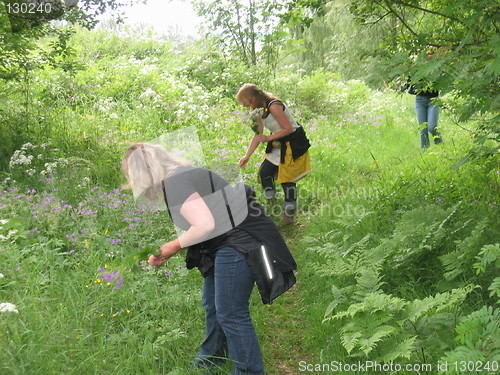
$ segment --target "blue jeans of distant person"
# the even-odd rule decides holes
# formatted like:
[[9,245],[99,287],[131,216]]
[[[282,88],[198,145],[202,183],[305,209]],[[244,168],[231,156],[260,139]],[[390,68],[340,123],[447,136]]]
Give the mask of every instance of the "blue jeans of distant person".
[[249,311],[249,300],[254,284],[254,279],[247,264],[245,254],[226,246],[216,252],[214,266],[212,270],[204,279],[202,303],[206,313],[206,339],[201,345],[193,367],[205,369],[209,372],[219,369],[228,354],[234,365],[232,374],[264,375],[261,351]]
[[430,146],[429,133],[433,136],[434,142],[436,144],[442,143],[441,136],[437,129],[439,114],[439,106],[433,103],[433,98],[416,95],[415,109],[420,131],[420,142],[421,148],[427,148]]

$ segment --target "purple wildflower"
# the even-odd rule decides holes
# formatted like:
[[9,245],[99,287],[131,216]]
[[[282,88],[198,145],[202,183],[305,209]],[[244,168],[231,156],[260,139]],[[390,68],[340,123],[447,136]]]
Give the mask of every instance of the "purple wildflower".
[[111,284],[115,284],[113,288],[113,290],[121,289],[120,288],[124,286],[123,285],[124,278],[123,277],[119,272],[120,271],[116,270],[111,272],[106,272],[106,269],[102,267],[101,266],[98,270],[101,272],[100,277],[104,280]]

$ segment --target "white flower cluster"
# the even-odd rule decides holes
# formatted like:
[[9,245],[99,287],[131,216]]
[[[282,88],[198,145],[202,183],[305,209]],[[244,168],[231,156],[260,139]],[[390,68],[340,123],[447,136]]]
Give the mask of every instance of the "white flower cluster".
[[113,98],[109,97],[110,98],[103,98],[98,100],[97,104],[97,108],[102,112],[107,113],[111,111],[115,106],[116,108],[116,103]]
[[15,234],[19,231],[15,230],[9,230],[9,231],[6,236],[0,234],[0,242],[4,242],[8,240]]
[[[19,231],[15,230],[9,230],[7,234],[7,235],[0,234],[0,242],[4,242],[8,240],[15,234]],[[1,221],[0,219],[0,230],[4,229],[3,228],[3,225],[7,224],[10,221],[6,219],[2,219]]]
[[0,313],[7,312],[19,313],[19,311],[17,309],[16,305],[13,304],[8,302],[3,302],[5,303],[0,303]]
[[153,89],[149,88],[146,89],[146,90],[139,95],[139,99],[148,99],[156,95],[157,93]]
[[150,74],[149,73],[154,71],[158,71],[158,67],[154,65],[146,65],[142,67],[142,68],[139,72],[139,74],[144,75]]
[[[49,150],[46,149],[52,144],[48,143],[43,143],[39,145],[34,145],[30,143],[25,143],[20,149],[15,151],[10,160],[9,165],[11,168],[16,167],[20,167],[28,176],[34,176],[39,171],[40,175],[43,176],[52,174],[57,168],[64,167],[70,165],[70,160],[65,158],[56,158],[49,156],[52,153],[56,153],[60,150],[56,148]],[[50,160],[47,162],[43,163],[43,159]],[[31,165],[31,168],[21,168],[30,165]],[[41,167],[42,162],[43,164],[43,170],[40,171]],[[39,152],[43,152],[43,154]]]
[[22,150],[16,150],[10,159],[9,163],[9,167],[11,168],[18,165],[30,165],[32,160],[34,159],[33,155],[26,155],[26,150],[20,149]]

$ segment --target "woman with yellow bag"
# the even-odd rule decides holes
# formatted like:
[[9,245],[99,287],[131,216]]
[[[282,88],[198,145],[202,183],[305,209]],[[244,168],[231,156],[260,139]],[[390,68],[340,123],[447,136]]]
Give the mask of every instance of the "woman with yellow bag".
[[[279,98],[260,89],[257,85],[248,83],[240,88],[236,96],[237,101],[244,106],[253,110],[257,113],[257,134],[253,137],[245,155],[240,159],[239,166],[244,168],[257,147],[262,142],[267,142],[265,158],[260,167],[259,175],[266,199],[274,202],[276,195],[275,182],[280,183],[284,191],[283,214],[283,224],[292,224],[297,207],[297,191],[296,182],[305,176],[311,171],[308,151],[310,144],[303,128],[294,118],[288,109]],[[270,135],[263,135],[264,128],[270,130]]]

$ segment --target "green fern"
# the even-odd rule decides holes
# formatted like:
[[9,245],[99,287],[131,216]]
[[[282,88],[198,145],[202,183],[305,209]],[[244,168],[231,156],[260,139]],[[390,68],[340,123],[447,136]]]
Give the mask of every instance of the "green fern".
[[458,335],[456,339],[459,343],[469,347],[473,346],[478,340],[482,341],[487,337],[491,337],[492,335],[497,334],[497,339],[500,338],[499,334],[500,320],[500,310],[485,306],[480,310],[472,313],[462,322],[455,328]]
[[[450,363],[462,362],[487,363],[500,362],[500,310],[485,306],[481,309],[474,312],[468,316],[457,326],[455,330],[457,334],[455,341],[460,345],[453,350],[448,352],[442,357],[440,361]],[[456,367],[450,366],[447,373],[452,374],[462,373]],[[482,373],[492,374],[497,372],[486,369]]]
[[437,294],[434,296],[430,296],[421,300],[416,299],[412,303],[408,305],[408,321],[415,322],[423,316],[430,313],[434,314],[442,312],[450,309],[462,302],[466,297],[474,288],[473,286],[466,287],[468,288],[454,289],[449,292]]
[[417,339],[415,335],[401,340],[398,338],[394,338],[386,342],[383,348],[381,348],[381,353],[380,360],[386,363],[394,362],[395,360],[403,358],[410,360],[414,351]]
[[366,296],[370,294],[374,294],[378,292],[383,284],[381,275],[378,269],[379,267],[374,266],[370,268],[360,268],[356,277],[356,284],[353,291],[352,299],[357,302],[363,301]]
[[[473,288],[473,287],[454,290],[419,300],[409,301],[383,293],[379,291],[366,294],[362,300],[356,303],[351,303],[345,310],[338,311],[339,303],[333,303],[329,308],[323,321],[327,322],[335,320],[341,322],[341,341],[348,354],[368,358],[372,360],[394,360],[398,358],[409,358],[425,352],[432,353],[433,348],[448,348],[450,344],[449,339],[450,335],[445,333],[453,329],[454,321],[451,314]],[[332,291],[337,295],[337,302],[347,299],[340,289],[336,288]],[[377,279],[373,279],[369,285],[377,285]]]
[[476,270],[477,274],[485,272],[488,265],[494,263],[496,269],[500,268],[500,243],[492,244],[483,246],[480,251],[476,258],[477,262],[472,265]]
[[[375,233],[365,231],[373,217],[373,212],[358,219],[342,217],[332,222],[334,228],[317,238],[310,238],[311,248],[323,259],[315,265],[318,274],[330,278],[333,285],[331,289],[332,297],[325,311],[323,323],[340,325],[340,341],[350,357],[386,362],[397,361],[422,361],[428,363],[435,361],[445,352],[455,345],[452,332],[455,328],[460,336],[460,328],[455,327],[460,317],[460,307],[466,298],[477,286],[472,284],[421,298],[404,298],[386,293],[381,289],[401,291],[398,281],[411,279],[417,284],[425,285],[426,279],[435,283],[435,276],[442,276],[442,269],[436,260],[440,258],[449,279],[462,275],[473,275],[474,268],[479,272],[483,272],[493,264],[498,265],[498,245],[483,245],[489,240],[490,225],[486,219],[471,227],[471,221],[458,220],[460,205],[448,208],[436,205],[428,205],[407,212],[400,217],[391,235],[384,238],[377,238]],[[491,295],[500,296],[500,278],[496,278],[490,287]],[[497,326],[491,326],[488,332],[495,332]],[[491,342],[483,343],[491,348]]]
[[440,257],[441,262],[445,268],[445,275],[446,279],[451,280],[465,274],[472,273],[472,265],[475,258],[478,254],[481,247],[484,243],[484,233],[489,225],[488,220],[486,219],[478,223],[472,231],[470,236],[461,241],[457,241],[457,246],[456,250]]
[[328,305],[325,313],[325,317],[331,316],[334,310],[340,305],[347,302],[348,301],[348,297],[346,295],[346,291],[350,289],[351,289],[351,287],[339,289],[334,284],[331,289],[333,297],[333,301]]
[[[490,297],[494,297],[495,296],[499,298],[500,298],[500,277],[496,277],[488,289],[490,292]],[[498,302],[496,303],[500,303],[500,299],[496,301]]]
[[427,249],[432,250],[435,244],[437,243],[447,236],[447,231],[445,225],[456,215],[458,207],[460,206],[460,203],[446,211],[447,216],[443,219],[438,218],[441,216],[436,216],[436,220],[431,226],[428,231],[427,235],[424,237],[419,245],[419,249]]
[[370,354],[370,353],[376,346],[379,342],[388,337],[396,333],[397,328],[389,325],[378,326],[371,337],[366,338],[362,338],[358,341],[360,349],[366,355]]
[[[480,251],[476,258],[477,262],[472,265],[476,270],[476,274],[486,273],[487,270],[490,264],[494,264],[494,270],[491,271],[498,275],[498,271],[500,268],[500,243],[495,243],[497,244],[492,244],[483,246]],[[490,292],[490,297],[500,297],[500,277],[496,277],[488,288]],[[496,303],[500,302],[498,299]]]
[[358,346],[359,338],[362,337],[362,333],[357,331],[348,333],[345,332],[341,337],[341,342],[344,347],[349,354],[350,354],[355,347]]
[[416,258],[435,249],[436,247],[441,246],[447,236],[447,230],[446,225],[450,220],[456,211],[456,207],[451,208],[446,210],[436,205],[427,205],[429,206],[420,207],[405,213],[397,224],[393,233],[389,240],[385,241],[391,243],[389,247],[391,255],[388,259],[391,268],[397,269],[410,266],[414,267]]
[[371,235],[366,235],[365,237],[351,244],[346,244],[342,245],[338,244],[327,243],[321,246],[311,248],[324,258],[324,263],[316,263],[316,269],[318,273],[323,276],[334,276],[355,278],[360,273],[360,269],[372,268],[382,263],[383,259],[373,259],[376,253],[368,251],[370,247]]
[[[341,342],[349,354],[360,355],[368,355],[375,349],[379,343],[397,333],[400,327],[395,318],[403,312],[407,302],[395,297],[380,293],[371,293],[366,296],[362,302],[352,304],[345,310],[337,313],[326,318],[325,321],[338,320],[343,323],[341,330]],[[356,349],[356,353],[351,353]]]

